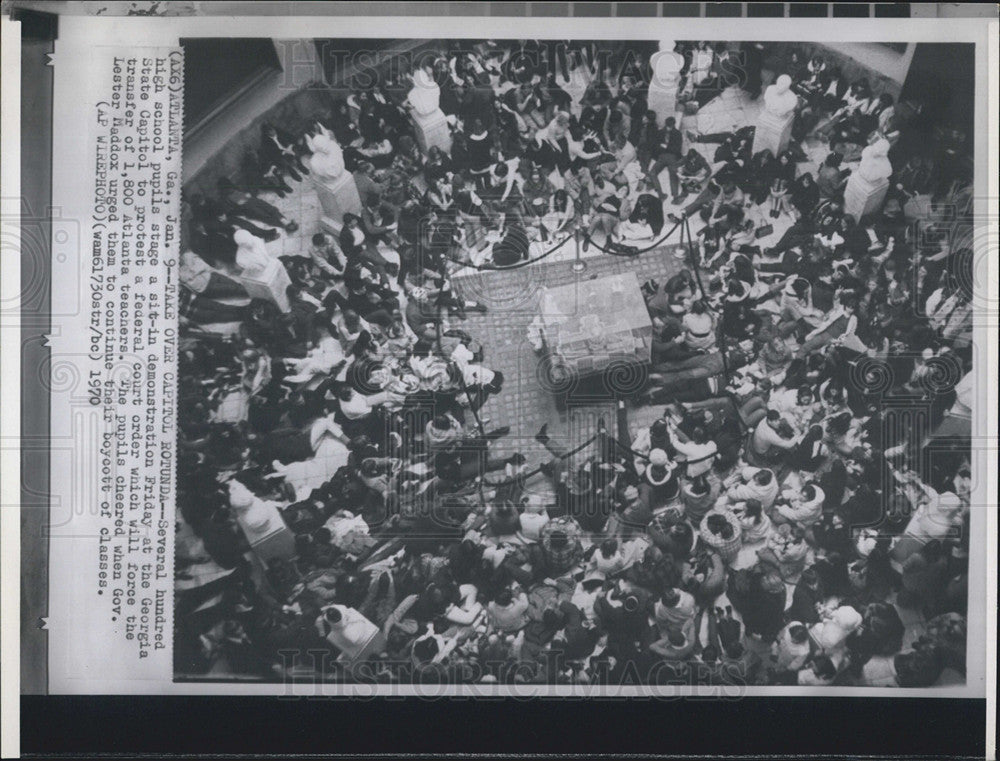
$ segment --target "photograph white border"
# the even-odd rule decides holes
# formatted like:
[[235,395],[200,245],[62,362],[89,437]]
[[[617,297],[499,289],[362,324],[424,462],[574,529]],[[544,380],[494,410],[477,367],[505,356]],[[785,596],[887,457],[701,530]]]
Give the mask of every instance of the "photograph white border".
[[[618,18],[378,17],[227,18],[223,17],[122,18],[62,16],[56,48],[56,81],[60,78],[59,60],[71,57],[74,46],[115,45],[174,46],[181,37],[360,38],[511,38],[658,39],[664,37],[679,39],[793,41],[826,40],[868,42],[978,42],[976,59],[977,105],[974,145],[977,159],[987,156],[987,143],[993,137],[989,163],[978,159],[975,182],[977,218],[996,220],[996,22],[967,19],[789,19]],[[780,687],[747,687],[741,691],[742,696],[879,697],[982,697],[995,692],[986,685],[987,643],[995,657],[996,517],[993,510],[980,510],[972,515],[971,532],[977,536],[986,531],[992,563],[986,564],[987,542],[974,542],[970,549],[970,601],[982,600],[985,605],[970,604],[968,622],[970,644],[967,685],[953,688],[905,689],[826,687],[818,690]],[[289,694],[282,684],[176,683],[166,679],[154,682],[82,680],[66,684],[50,679],[54,692],[73,694],[116,693],[262,695]],[[978,323],[976,344],[987,347],[975,371],[984,374],[985,383],[977,384],[977,419],[989,429],[974,431],[974,436],[996,436],[996,357],[995,330]],[[482,695],[539,696],[579,695],[575,687],[530,685],[516,688],[479,685],[438,687],[434,696]],[[395,695],[427,693],[426,686],[298,685],[291,694],[369,697],[388,691]],[[53,175],[53,206],[62,207],[64,214],[87,216],[77,200],[75,209],[71,183],[78,181],[57,164]],[[610,688],[618,696],[707,696],[709,688],[643,688]],[[978,503],[996,505],[996,483],[990,483]],[[996,304],[996,282],[990,277],[987,299]],[[732,699],[731,688],[717,688],[715,695]],[[990,79],[993,101],[987,109],[986,88]],[[981,647],[972,647],[973,633],[979,632]],[[993,463],[982,458],[979,468],[992,469]],[[987,59],[987,43],[992,49],[993,67]],[[5,125],[5,165],[9,162]],[[6,377],[12,368],[5,360],[3,372]],[[50,579],[50,589],[56,585],[57,576]],[[471,33],[481,28],[489,34]]]

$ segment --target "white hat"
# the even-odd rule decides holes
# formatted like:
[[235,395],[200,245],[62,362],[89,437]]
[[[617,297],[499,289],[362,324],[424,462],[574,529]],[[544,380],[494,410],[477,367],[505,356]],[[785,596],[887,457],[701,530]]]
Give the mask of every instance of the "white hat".
[[629,485],[624,491],[623,495],[624,499],[630,502],[637,500],[639,497],[639,490],[633,485]]
[[668,455],[663,449],[655,448],[649,452],[649,461],[650,465],[668,466],[670,462]]

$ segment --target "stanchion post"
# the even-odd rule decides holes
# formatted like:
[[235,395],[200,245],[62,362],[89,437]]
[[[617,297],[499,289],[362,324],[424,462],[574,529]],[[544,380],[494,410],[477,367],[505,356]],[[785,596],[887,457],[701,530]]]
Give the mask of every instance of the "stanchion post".
[[572,268],[572,270],[577,273],[585,271],[587,267],[586,262],[582,260],[581,255],[580,232],[578,228],[574,230],[575,258]]

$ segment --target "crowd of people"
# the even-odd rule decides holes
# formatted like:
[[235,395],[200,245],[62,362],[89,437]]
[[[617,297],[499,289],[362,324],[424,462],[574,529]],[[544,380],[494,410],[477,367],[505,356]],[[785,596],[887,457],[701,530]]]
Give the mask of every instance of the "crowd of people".
[[[572,42],[454,42],[339,100],[301,135],[266,124],[251,176],[220,180],[216,196],[186,195],[186,245],[182,260],[175,660],[177,675],[380,682],[615,684],[629,678],[651,684],[933,686],[949,673],[964,677],[969,539],[972,305],[970,253],[953,239],[969,183],[932,153],[897,154],[885,203],[863,220],[844,214],[845,167],[878,140],[895,145],[908,124],[894,115],[893,98],[787,46],[683,42],[677,112],[662,124],[645,100],[655,46]],[[585,441],[564,441],[543,427],[531,441],[513,444],[506,427],[492,428],[483,406],[503,390],[504,374],[489,366],[489,337],[462,328],[468,312],[489,307],[464,298],[451,278],[457,267],[515,267],[572,236],[614,255],[635,254],[684,217],[697,235],[671,279],[642,285],[654,334],[649,382],[640,393],[615,399],[616,414]],[[299,227],[265,198],[295,193],[318,135],[337,142],[362,199],[363,212],[344,216],[340,234],[306,229],[304,250],[273,257],[266,243]],[[765,61],[778,59],[800,98],[788,151],[752,153],[754,125],[720,135],[681,130],[681,121],[732,85],[760,95]],[[406,96],[419,76],[434,78],[452,134],[451,151],[419,149]],[[803,141],[819,138],[831,149],[815,175],[803,170]],[[629,411],[648,404],[665,408],[655,423],[633,430]],[[774,246],[758,245],[781,217],[791,224]],[[579,101],[564,89],[581,71],[589,83]],[[725,78],[735,55],[745,64],[739,82]],[[709,161],[694,144],[717,144]]]

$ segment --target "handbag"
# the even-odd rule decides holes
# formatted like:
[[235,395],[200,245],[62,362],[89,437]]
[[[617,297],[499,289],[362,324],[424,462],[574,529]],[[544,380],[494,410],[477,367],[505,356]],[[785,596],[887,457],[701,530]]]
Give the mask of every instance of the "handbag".
[[773,224],[766,224],[756,229],[754,234],[756,239],[760,239],[767,236],[772,234],[774,230]]

